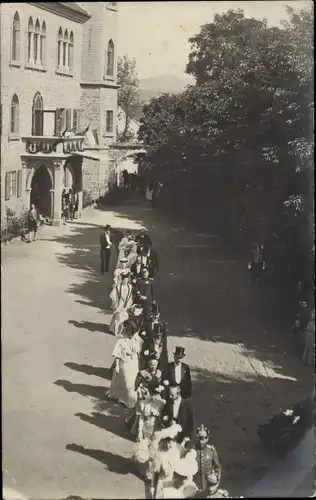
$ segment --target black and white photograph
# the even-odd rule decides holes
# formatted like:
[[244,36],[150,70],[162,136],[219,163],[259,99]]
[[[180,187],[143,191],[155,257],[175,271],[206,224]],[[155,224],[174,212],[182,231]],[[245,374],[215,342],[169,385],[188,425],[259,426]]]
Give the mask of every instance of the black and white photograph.
[[306,498],[315,496],[315,289],[314,198],[314,4],[311,0],[96,2],[6,2],[1,4],[1,292],[2,476],[4,500],[94,500],[196,498]]

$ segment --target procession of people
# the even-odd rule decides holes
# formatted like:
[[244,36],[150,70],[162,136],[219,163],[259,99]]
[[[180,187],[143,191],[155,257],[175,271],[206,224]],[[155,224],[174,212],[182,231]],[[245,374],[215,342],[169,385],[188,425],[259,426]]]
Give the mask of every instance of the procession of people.
[[[129,413],[124,423],[134,443],[131,463],[149,486],[151,499],[176,498],[210,498],[220,491],[221,467],[217,452],[210,442],[210,431],[205,425],[201,425],[195,430],[191,398],[193,390],[190,367],[184,361],[186,353],[183,346],[175,346],[172,362],[168,355],[168,325],[162,318],[156,295],[155,282],[159,269],[158,254],[151,239],[145,231],[141,230],[136,236],[130,231],[126,232],[117,246],[117,260],[110,295],[112,314],[109,331],[118,338],[113,351],[113,362],[111,368],[111,383],[106,395],[108,399],[129,409]],[[111,237],[116,232],[107,225],[100,237],[101,274],[108,273],[113,244]]]

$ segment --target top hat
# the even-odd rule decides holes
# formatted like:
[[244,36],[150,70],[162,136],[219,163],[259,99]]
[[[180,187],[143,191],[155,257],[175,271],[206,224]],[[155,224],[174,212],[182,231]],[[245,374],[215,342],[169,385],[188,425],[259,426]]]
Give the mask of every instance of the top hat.
[[173,352],[174,356],[181,358],[180,357],[182,358],[185,357],[185,348],[183,347],[177,346],[175,349],[174,354]]

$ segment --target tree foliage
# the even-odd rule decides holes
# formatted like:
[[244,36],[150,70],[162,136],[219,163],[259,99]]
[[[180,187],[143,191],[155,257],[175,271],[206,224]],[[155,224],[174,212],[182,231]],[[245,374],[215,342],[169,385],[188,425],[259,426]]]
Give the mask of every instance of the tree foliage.
[[136,68],[136,58],[130,59],[126,54],[122,58],[118,58],[117,81],[119,86],[118,95],[118,103],[125,113],[125,124],[121,139],[123,142],[128,140],[130,138],[129,129],[129,124],[132,117],[133,119],[133,110],[139,99],[139,81]]
[[149,147],[146,160],[163,180],[175,178],[182,188],[172,192],[174,197],[179,196],[182,189],[191,190],[190,204],[200,202],[203,196],[210,209],[216,207],[228,217],[227,231],[247,229],[249,235],[254,233],[261,239],[285,238],[285,234],[303,222],[311,209],[310,189],[313,172],[313,14],[310,8],[297,11],[287,8],[289,18],[280,28],[268,26],[266,22],[246,18],[241,10],[216,15],[213,22],[202,26],[200,33],[190,39],[191,47],[187,72],[195,77],[196,84],[189,87],[180,95],[164,95],[152,100],[144,109],[139,136]]

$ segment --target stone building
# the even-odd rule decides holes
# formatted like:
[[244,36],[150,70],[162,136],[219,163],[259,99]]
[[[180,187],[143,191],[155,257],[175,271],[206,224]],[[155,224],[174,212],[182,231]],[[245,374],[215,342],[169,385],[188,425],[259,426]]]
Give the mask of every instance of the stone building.
[[[116,140],[117,89],[116,76],[117,2],[36,2],[30,3],[1,3],[1,222],[5,225],[7,208],[18,215],[28,209],[34,202],[43,216],[51,218],[54,224],[59,224],[61,216],[61,195],[63,188],[75,190],[80,217],[84,190],[103,191],[107,189],[109,165],[108,153],[109,145]],[[92,148],[87,138],[88,129],[93,135],[96,141]]]

